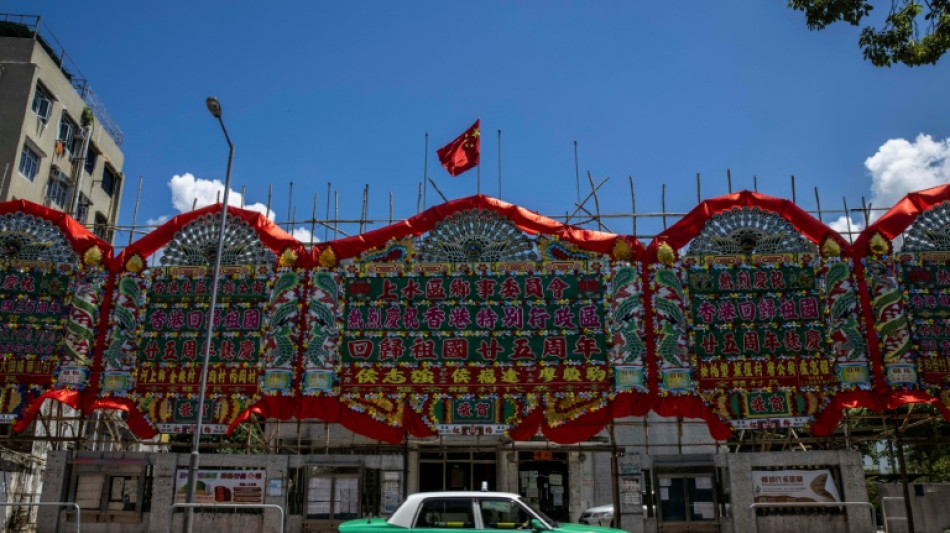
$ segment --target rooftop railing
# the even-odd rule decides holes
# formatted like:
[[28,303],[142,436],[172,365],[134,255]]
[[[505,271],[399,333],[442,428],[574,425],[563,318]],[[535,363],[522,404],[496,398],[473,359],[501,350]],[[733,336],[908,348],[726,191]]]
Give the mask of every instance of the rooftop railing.
[[52,32],[42,21],[40,16],[0,13],[0,37],[12,37],[33,38],[43,47],[86,104],[92,110],[100,125],[120,148],[124,140],[124,136],[121,130],[106,108],[99,99],[78,67]]

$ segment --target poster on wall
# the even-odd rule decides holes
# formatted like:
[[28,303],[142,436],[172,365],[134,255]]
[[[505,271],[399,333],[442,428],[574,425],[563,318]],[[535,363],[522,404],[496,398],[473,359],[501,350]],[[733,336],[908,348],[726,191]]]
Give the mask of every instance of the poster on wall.
[[[266,474],[264,470],[218,470],[200,469],[197,473],[196,489],[194,503],[223,504],[264,504],[264,490],[266,483]],[[178,469],[176,476],[175,503],[184,503],[187,497],[189,476],[189,469]]]
[[786,470],[752,471],[754,502],[784,503],[807,502],[837,502],[841,501],[832,473],[828,468],[817,470]]

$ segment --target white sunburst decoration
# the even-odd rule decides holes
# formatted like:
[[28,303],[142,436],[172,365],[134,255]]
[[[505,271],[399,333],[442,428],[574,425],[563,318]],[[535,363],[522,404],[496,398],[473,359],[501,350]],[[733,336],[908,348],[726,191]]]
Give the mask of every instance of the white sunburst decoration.
[[903,245],[900,249],[904,252],[917,252],[950,250],[950,202],[944,202],[920,214],[905,235]]
[[[187,266],[213,266],[218,244],[218,232],[221,212],[207,214],[192,221],[178,231],[167,245],[161,260],[162,265]],[[276,260],[276,254],[264,245],[255,230],[244,220],[229,214],[225,228],[224,242],[221,260],[221,265],[248,265],[271,264]]]
[[476,262],[537,261],[539,256],[535,242],[521,231],[510,220],[491,210],[472,209],[456,212],[438,223],[419,243],[418,260],[424,262],[455,262],[459,263]]
[[817,248],[798,231],[792,223],[775,213],[757,208],[742,207],[725,210],[711,217],[689,246],[689,255],[717,255],[799,253],[815,252]]
[[51,222],[22,212],[4,214],[0,219],[0,260],[18,260],[76,264],[79,258],[62,231]]

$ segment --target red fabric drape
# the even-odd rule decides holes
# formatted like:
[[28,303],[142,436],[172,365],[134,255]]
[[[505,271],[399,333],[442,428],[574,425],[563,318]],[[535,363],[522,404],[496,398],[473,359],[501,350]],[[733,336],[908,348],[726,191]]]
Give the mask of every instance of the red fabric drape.
[[[78,257],[78,265],[80,269],[89,268],[83,264],[85,252],[97,246],[101,254],[101,265],[109,265],[113,258],[113,247],[92,233],[65,212],[50,209],[26,200],[16,200],[7,202],[0,202],[0,216],[20,212],[48,221],[61,231]],[[41,393],[24,405],[14,426],[14,431],[21,431],[28,427],[46,399],[56,400],[76,409],[81,409],[91,396],[88,386],[83,392],[58,388],[54,385],[48,390]],[[100,313],[95,343],[97,347],[101,337],[102,313]],[[90,356],[93,360],[93,366],[98,359],[101,349],[94,349]],[[92,368],[90,368],[89,382],[92,386]],[[103,295],[104,305],[108,305],[108,297]]]
[[22,212],[49,221],[60,229],[64,234],[81,261],[84,253],[93,246],[98,246],[102,254],[102,264],[108,265],[114,255],[112,246],[93,234],[82,225],[64,212],[50,209],[26,200],[17,200],[0,203],[0,215],[11,213]]
[[80,391],[65,389],[57,389],[44,392],[28,403],[24,407],[21,411],[18,419],[14,425],[13,429],[18,432],[25,430],[33,419],[39,412],[45,399],[52,399],[63,403],[75,409],[81,408],[81,395]]
[[[213,215],[221,212],[223,206],[219,203],[176,216],[129,246],[116,258],[113,271],[122,272],[126,263],[134,254],[143,258],[147,258],[170,241],[178,231],[194,220],[207,215]],[[264,245],[277,254],[289,249],[296,253],[298,258],[297,266],[310,267],[309,254],[301,243],[259,212],[245,210],[232,206],[228,206],[228,214],[241,219],[254,229]]]
[[[713,198],[702,202],[675,224],[654,238],[644,253],[644,261],[658,264],[657,254],[661,245],[667,244],[677,253],[699,234],[712,217],[727,210],[745,207],[756,208],[775,213],[789,221],[802,235],[819,245],[830,239],[837,243],[844,255],[850,254],[851,247],[840,235],[790,201],[750,191],[741,191],[736,193]],[[681,416],[705,420],[713,437],[719,440],[728,439],[732,432],[731,427],[708,407],[702,399],[695,395],[657,397],[653,410],[661,416]],[[651,285],[647,282],[647,327],[650,373],[650,391],[658,391],[658,366],[655,351],[656,341],[652,331],[653,313]]]
[[856,253],[863,257],[871,253],[868,249],[869,241],[876,233],[880,233],[889,240],[892,240],[912,225],[920,214],[946,201],[950,201],[950,183],[921,191],[909,193],[882,216],[864,230],[856,240],[854,246]]
[[[875,255],[870,249],[871,240],[877,233],[891,241],[912,226],[921,214],[945,202],[950,201],[950,183],[924,190],[909,193],[882,216],[864,230],[855,241],[853,252],[856,262]],[[942,403],[936,398],[922,391],[887,387],[883,372],[883,356],[880,349],[880,339],[874,327],[876,318],[873,314],[870,303],[870,291],[863,273],[863,265],[859,263],[862,301],[869,336],[868,341],[871,348],[874,366],[876,396],[872,400],[868,400],[869,405],[859,405],[879,411],[890,410],[909,403],[926,403],[934,405],[950,422],[950,408]]]
[[782,199],[746,190],[714,198],[702,202],[679,221],[656,237],[647,248],[647,260],[655,260],[657,250],[661,244],[668,243],[675,251],[683,248],[700,232],[708,220],[718,213],[734,208],[749,207],[757,207],[778,214],[787,220],[808,239],[819,244],[830,238],[834,240],[846,254],[851,247],[840,235],[787,199]]
[[[492,210],[510,220],[520,229],[530,234],[544,234],[556,236],[565,241],[596,253],[609,254],[613,246],[620,237],[614,234],[577,228],[566,225],[515,205],[483,195],[477,195],[459,199],[435,206],[413,217],[379,229],[351,237],[318,245],[314,250],[313,260],[316,264],[322,252],[328,248],[332,250],[338,260],[350,258],[372,249],[382,247],[391,240],[420,235],[432,229],[436,223],[459,211],[478,209]],[[643,248],[634,238],[624,240],[632,245],[635,252]]]
[[157,430],[144,415],[139,411],[131,400],[125,398],[111,397],[106,398],[98,398],[88,406],[88,413],[96,409],[119,410],[127,412],[126,423],[131,431],[137,436],[142,439],[148,439],[153,437],[157,434]]

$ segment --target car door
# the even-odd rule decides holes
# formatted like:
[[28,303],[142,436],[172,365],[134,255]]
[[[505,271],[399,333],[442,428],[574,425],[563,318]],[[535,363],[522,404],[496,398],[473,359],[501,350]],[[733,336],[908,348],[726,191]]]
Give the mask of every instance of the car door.
[[483,529],[488,530],[509,530],[516,529],[520,530],[531,529],[530,520],[535,517],[518,502],[508,498],[487,498],[478,498],[477,506],[480,516]]
[[416,515],[412,530],[424,533],[458,533],[476,530],[474,502],[472,498],[460,497],[432,497],[423,501]]

